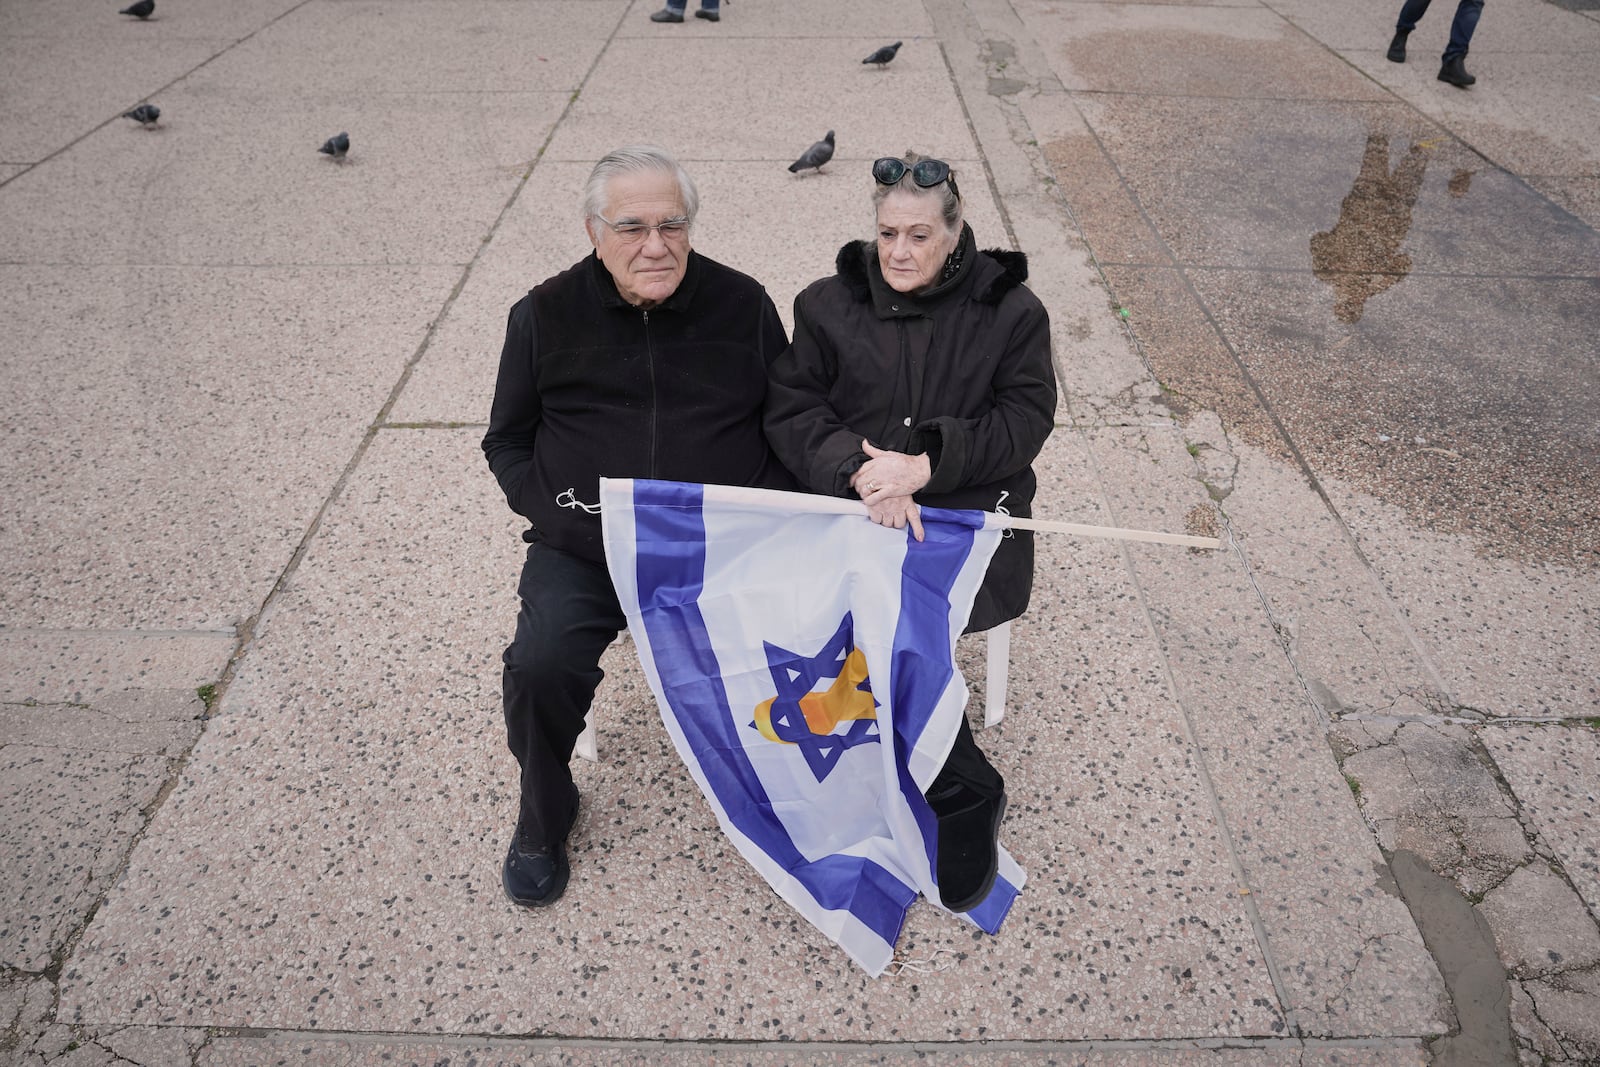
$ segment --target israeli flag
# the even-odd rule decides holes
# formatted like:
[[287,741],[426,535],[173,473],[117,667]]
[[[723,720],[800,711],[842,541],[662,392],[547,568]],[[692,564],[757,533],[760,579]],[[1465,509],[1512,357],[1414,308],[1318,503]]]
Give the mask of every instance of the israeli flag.
[[[935,819],[923,795],[953,745],[968,694],[952,653],[1001,532],[983,512],[922,510],[926,540],[869,522],[860,503],[797,493],[678,483],[602,479],[603,537],[610,573],[668,732],[729,837],[781,897],[876,977],[890,964],[907,911],[920,893],[937,905]],[[1025,880],[1023,871],[1002,848],[998,878],[989,896],[963,918],[996,934]]]

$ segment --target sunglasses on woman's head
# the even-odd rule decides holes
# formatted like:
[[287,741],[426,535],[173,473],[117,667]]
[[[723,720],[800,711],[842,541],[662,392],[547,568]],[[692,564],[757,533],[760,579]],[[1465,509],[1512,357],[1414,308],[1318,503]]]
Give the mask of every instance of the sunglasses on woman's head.
[[949,164],[938,159],[923,159],[912,165],[897,157],[881,157],[873,163],[872,172],[877,182],[884,185],[898,184],[909,170],[914,183],[921,188],[928,188],[947,181],[953,195],[960,199],[959,191]]

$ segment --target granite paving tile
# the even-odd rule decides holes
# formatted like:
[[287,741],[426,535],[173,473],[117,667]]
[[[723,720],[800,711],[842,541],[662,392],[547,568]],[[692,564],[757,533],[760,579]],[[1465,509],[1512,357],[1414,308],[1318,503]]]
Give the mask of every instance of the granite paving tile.
[[[1449,1027],[1443,985],[1405,906],[1388,888],[1387,870],[1328,749],[1321,725],[1248,578],[1234,554],[1132,544],[1128,550],[1176,689],[1278,966],[1294,1025],[1310,1037],[1440,1033]],[[1193,508],[1210,506],[1195,480],[1195,465],[1175,431],[1107,428],[1088,432],[1117,525],[1178,531],[1193,521]]]
[[1596,229],[1600,231],[1600,177],[1586,176],[1544,175],[1523,175],[1524,179],[1535,189],[1550,199],[1554,204]]
[[495,883],[514,802],[497,707],[498,655],[512,625],[518,527],[479,468],[476,430],[383,431],[262,629],[184,772],[63,976],[63,1017],[79,1021],[651,1039],[876,1040],[1275,1034],[1283,1024],[1176,715],[1114,551],[1060,546],[1030,620],[1061,635],[1018,639],[1059,655],[1013,664],[1011,717],[982,742],[1013,783],[1014,813],[1004,833],[1032,879],[1002,934],[991,939],[925,906],[914,908],[901,941],[905,972],[875,983],[778,900],[727,844],[669,744],[634,665],[619,663],[601,696],[600,762],[576,768],[585,804],[572,840],[573,880],[560,906],[532,914],[505,904]]
[[1139,210],[1139,206],[1098,141],[1089,132],[1046,142],[1041,149],[1065,200],[1096,259],[1102,264],[1132,263],[1171,266],[1171,255]]
[[160,633],[20,630],[0,627],[0,700],[8,702],[79,702],[109,700],[133,684],[157,690],[193,690],[220,678],[238,642],[234,632],[190,633]]
[[1600,850],[1593,826],[1597,787],[1600,782],[1600,731],[1593,726],[1496,726],[1482,729],[1479,735],[1521,805],[1524,818],[1529,821],[1543,843],[1560,859],[1562,866],[1594,916],[1600,917]]
[[1182,5],[1061,3],[1056,0],[1018,0],[1017,13],[1039,41],[1064,89],[1101,92],[1222,97],[1261,96],[1279,98],[1384,99],[1388,94],[1268,8],[1190,7]]
[[[655,39],[617,39],[608,48],[551,144],[545,158],[591,162],[619,143],[656,142],[670,147],[682,160],[760,160],[786,166],[831,127],[836,131],[836,159],[819,174],[807,172],[793,181],[828,181],[849,170],[849,160],[859,163],[909,147],[953,161],[979,158],[942,56],[936,49],[903,49],[893,68],[894,93],[886,93],[877,71],[862,67],[858,59],[883,43],[879,37],[741,41],[742,62],[728,64],[724,47],[714,40],[685,37],[674,50],[664,50]],[[637,84],[671,84],[684,68],[696,71],[695,91],[665,109],[640,108]],[[729,115],[728,101],[744,102],[735,122]],[[904,105],[909,98],[918,101],[914,110]]]
[[302,5],[193,77],[195,85],[259,91],[380,100],[387,94],[431,93],[570,92],[577,87],[616,26],[625,4],[622,0],[525,0],[515,3],[479,3],[472,0],[409,0],[402,4],[386,4],[378,0],[343,0]]
[[122,864],[128,845],[145,821],[140,809],[154,798],[166,779],[168,760],[159,756],[14,743],[0,744],[0,850],[6,857],[0,877],[0,964],[26,971],[44,971],[99,901]]
[[303,4],[304,0],[240,0],[225,4],[190,4],[164,3],[146,20],[120,14],[118,4],[64,4],[50,0],[8,0],[0,10],[0,37],[33,38],[59,38],[71,40],[112,39],[146,46],[157,42],[164,47],[172,41],[193,38],[239,40]]
[[94,704],[40,703],[0,703],[0,733],[9,743],[108,752],[180,755],[198,735],[205,707],[194,688],[170,690],[127,690],[95,700]]
[[213,39],[149,41],[124,38],[34,37],[0,31],[0,98],[7,102],[0,120],[0,161],[15,163],[38,162],[109,120],[115,131],[128,135],[154,133],[117,117],[149,95],[223,50],[229,42]]
[[[504,206],[567,101],[564,93],[428,93],[378,99],[294,90],[292,106],[281,92],[186,82],[161,95],[161,126],[148,131],[129,121],[100,130],[56,159],[0,188],[0,220],[10,233],[4,259],[45,264],[300,264],[467,263]],[[351,137],[351,153],[341,164],[316,151],[325,139],[342,130]]]
[[1278,100],[1213,100],[1135,95],[1078,96],[1086,117],[1156,229],[1181,264],[1397,275],[1440,272],[1594,276],[1600,269],[1600,237],[1516,178],[1494,167],[1411,108],[1400,104]]
[[0,530],[0,617],[12,626],[229,631],[255,613],[418,344],[432,315],[459,272],[452,268],[102,268],[0,267],[0,333],[17,340],[2,357],[12,389],[4,428],[0,492],[14,504]]

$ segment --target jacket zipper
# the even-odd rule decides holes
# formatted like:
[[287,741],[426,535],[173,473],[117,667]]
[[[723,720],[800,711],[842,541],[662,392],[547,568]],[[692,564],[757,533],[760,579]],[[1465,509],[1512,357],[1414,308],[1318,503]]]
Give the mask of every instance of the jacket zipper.
[[652,344],[649,329],[649,316],[648,309],[641,309],[642,313],[651,390],[649,449],[649,461],[648,468],[650,480],[658,477],[656,465],[659,399],[657,395],[657,386]]

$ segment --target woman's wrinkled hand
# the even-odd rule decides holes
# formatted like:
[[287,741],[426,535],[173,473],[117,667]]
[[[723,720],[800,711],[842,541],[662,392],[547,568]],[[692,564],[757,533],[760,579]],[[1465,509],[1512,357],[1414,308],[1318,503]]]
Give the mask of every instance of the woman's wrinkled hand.
[[867,503],[868,515],[872,522],[896,529],[904,529],[909,526],[915,539],[920,542],[924,540],[924,531],[920,519],[920,506],[908,495],[889,497],[875,503]]
[[877,448],[870,441],[863,439],[862,448],[869,458],[851,477],[851,486],[870,507],[894,497],[910,497],[925,486],[931,477],[931,465],[926,454],[911,455]]

